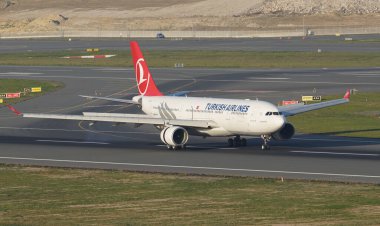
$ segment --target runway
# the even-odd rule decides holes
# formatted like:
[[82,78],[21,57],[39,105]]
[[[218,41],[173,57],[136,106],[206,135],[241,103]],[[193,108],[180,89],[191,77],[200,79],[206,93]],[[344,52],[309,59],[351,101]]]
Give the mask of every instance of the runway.
[[[149,39],[140,39],[139,42],[143,49],[156,50],[212,50],[235,51],[308,51],[315,52],[319,49],[325,52],[380,52],[380,34],[374,34],[372,35],[353,35],[337,37],[333,36],[311,36],[304,39],[301,37],[293,37],[288,39],[287,37],[279,38],[228,39],[185,39],[181,40],[168,38],[163,40]],[[36,39],[12,40],[0,39],[0,51],[3,53],[17,52],[50,51],[73,50],[83,50],[87,48],[95,48],[115,50],[129,50],[129,39],[112,38],[114,39],[98,38],[88,39],[74,38],[70,41],[66,38],[60,38],[56,39]],[[350,37],[355,41],[344,41],[345,37]]]
[[[234,148],[227,148],[225,138],[190,138],[188,151],[169,151],[161,143],[158,131],[148,125],[136,128],[131,125],[116,126],[106,123],[100,123],[90,126],[85,122],[74,122],[20,118],[16,117],[7,108],[0,108],[0,163],[7,163],[88,168],[115,169],[193,174],[233,175],[293,179],[309,179],[354,182],[380,183],[380,139],[351,138],[322,135],[310,135],[298,134],[291,141],[272,142],[272,151],[260,151],[261,140],[257,138],[249,138],[248,147]],[[159,69],[151,70],[157,84],[163,92],[168,93],[180,90],[191,91],[190,96],[209,96],[213,97],[261,99],[276,103],[284,99],[299,99],[301,95],[316,95],[343,94],[347,88],[354,88],[360,91],[379,91],[380,79],[380,68],[330,69]],[[123,112],[134,113],[139,111],[136,107],[103,101],[91,101],[78,97],[78,95],[89,95],[110,96],[118,98],[131,98],[136,92],[134,72],[129,68],[34,67],[0,66],[0,78],[25,78],[61,81],[66,84],[65,88],[50,94],[17,104],[15,107],[22,112],[35,113],[56,113],[79,114],[84,111],[106,112]]]

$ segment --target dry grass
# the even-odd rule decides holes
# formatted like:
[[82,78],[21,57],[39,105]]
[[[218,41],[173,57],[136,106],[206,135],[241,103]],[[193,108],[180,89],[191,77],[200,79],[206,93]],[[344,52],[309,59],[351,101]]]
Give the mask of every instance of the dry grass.
[[[333,107],[307,113],[288,118],[290,122],[294,124],[298,131],[305,133],[315,133],[339,136],[380,138],[380,117],[379,113],[380,103],[380,93],[359,93],[352,96],[348,104]],[[332,99],[341,98],[341,96],[331,96],[326,99]],[[309,119],[313,117],[313,121]]]
[[253,224],[294,225],[373,225],[380,224],[379,213],[380,207],[379,186],[375,185],[298,181],[287,180],[283,183],[278,180],[228,177],[196,176],[156,174],[113,171],[26,167],[0,165],[0,224],[57,225],[75,225],[156,224],[163,225],[238,224],[249,225]]
[[8,103],[16,103],[22,101],[39,96],[43,95],[49,92],[52,92],[63,87],[63,83],[52,81],[41,81],[25,79],[0,79],[0,93],[1,93],[23,92],[25,87],[26,88],[36,87],[40,87],[42,88],[42,92],[36,93],[29,93],[31,92],[24,94],[22,93],[21,98],[7,99],[3,99]]
[[[380,53],[342,52],[325,52],[321,53],[313,52],[285,52],[231,51],[152,51],[147,50],[143,53],[150,67],[173,67],[177,63],[183,63],[185,67],[218,68],[325,68],[323,67],[334,68],[365,67],[380,67]],[[0,61],[4,65],[27,65],[58,66],[89,66],[112,67],[121,67],[132,66],[131,58],[129,51],[103,50],[100,54],[115,54],[118,56],[108,59],[63,59],[59,57],[67,56],[88,55],[88,53],[77,51],[67,51],[28,53],[8,53],[0,55]]]

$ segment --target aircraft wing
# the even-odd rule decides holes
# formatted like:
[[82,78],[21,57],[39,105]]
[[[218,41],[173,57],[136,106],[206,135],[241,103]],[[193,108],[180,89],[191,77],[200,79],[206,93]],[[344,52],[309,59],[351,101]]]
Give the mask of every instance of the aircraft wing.
[[138,104],[132,100],[121,99],[113,98],[103,97],[91,96],[79,95],[82,97],[92,99],[106,100],[111,101],[124,103],[133,104]]
[[102,122],[125,123],[144,124],[172,126],[197,127],[195,128],[208,128],[217,127],[216,123],[210,120],[198,120],[170,119],[166,119],[151,117],[147,115],[139,114],[129,114],[107,113],[98,113],[84,112],[83,115],[74,115],[52,114],[24,113],[22,116],[28,118],[52,119],[73,120],[81,121]]
[[350,95],[350,91],[347,91],[345,95],[342,99],[338,99],[324,102],[306,105],[302,104],[298,104],[292,105],[282,106],[278,107],[279,111],[285,116],[291,116],[302,113],[306,112],[320,109],[337,105],[344,104],[349,102]]

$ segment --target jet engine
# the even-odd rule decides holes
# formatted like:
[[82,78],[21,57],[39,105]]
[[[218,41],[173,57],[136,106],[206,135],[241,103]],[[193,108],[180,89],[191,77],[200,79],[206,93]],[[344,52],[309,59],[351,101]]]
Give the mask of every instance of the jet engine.
[[278,140],[284,140],[291,139],[295,133],[295,129],[293,125],[289,123],[285,123],[285,124],[282,129],[281,129],[272,135],[273,139]]
[[160,136],[161,140],[170,147],[175,147],[184,146],[187,142],[189,137],[188,132],[184,128],[177,126],[170,126],[172,127],[167,127],[162,130]]

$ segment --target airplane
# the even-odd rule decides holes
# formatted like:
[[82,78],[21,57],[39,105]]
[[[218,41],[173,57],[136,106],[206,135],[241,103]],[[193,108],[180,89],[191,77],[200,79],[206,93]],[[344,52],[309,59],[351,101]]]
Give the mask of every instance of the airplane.
[[136,105],[146,114],[103,113],[85,112],[79,115],[21,113],[8,104],[8,107],[17,114],[27,118],[54,119],[88,121],[92,124],[96,122],[110,122],[118,124],[129,123],[138,125],[149,124],[160,130],[160,139],[169,149],[174,150],[185,149],[190,136],[215,137],[228,137],[228,145],[232,147],[247,146],[247,139],[240,137],[245,136],[260,136],[263,141],[261,150],[270,150],[269,142],[272,138],[276,140],[287,140],[292,138],[295,133],[295,128],[291,123],[287,122],[286,117],[331,106],[348,103],[350,98],[350,89],[346,92],[343,98],[308,105],[298,104],[278,107],[269,102],[257,100],[231,99],[200,97],[188,97],[188,92],[184,91],[165,96],[157,87],[149,70],[145,59],[140,49],[138,42],[131,40],[130,45],[139,95],[135,96],[130,100],[95,96],[80,96],[86,98],[119,102]]

